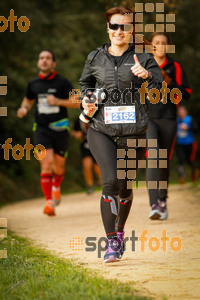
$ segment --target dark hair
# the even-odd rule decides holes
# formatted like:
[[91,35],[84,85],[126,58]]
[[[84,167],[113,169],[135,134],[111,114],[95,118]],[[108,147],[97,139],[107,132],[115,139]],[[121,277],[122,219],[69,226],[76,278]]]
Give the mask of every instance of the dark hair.
[[149,42],[152,43],[153,38],[158,35],[162,35],[166,37],[167,39],[168,46],[169,45],[173,45],[173,44],[168,34],[164,32],[154,32],[149,38]]
[[[114,7],[107,10],[105,14],[106,21],[109,23],[111,18],[114,14],[119,14],[123,15],[127,14],[132,14],[133,24],[134,28],[133,35],[133,41],[135,38],[134,39],[135,33],[135,24],[138,22],[135,22],[135,12],[134,12],[130,9],[126,7],[122,6],[116,6],[118,7]],[[145,49],[145,45],[150,45],[150,44],[146,39],[145,40],[141,34],[141,42],[136,44],[139,45],[137,46],[143,45],[143,52]]]
[[56,60],[55,55],[53,51],[49,49],[44,49],[40,51],[39,56],[40,54],[41,53],[45,51],[49,52],[50,53],[51,53],[53,61],[55,62]]
[[128,8],[123,6],[116,6],[118,7],[114,7],[107,10],[105,14],[106,21],[109,23],[112,16],[112,15],[116,14],[120,14],[122,15],[131,13],[133,14],[133,18],[134,18],[134,14],[131,9]]

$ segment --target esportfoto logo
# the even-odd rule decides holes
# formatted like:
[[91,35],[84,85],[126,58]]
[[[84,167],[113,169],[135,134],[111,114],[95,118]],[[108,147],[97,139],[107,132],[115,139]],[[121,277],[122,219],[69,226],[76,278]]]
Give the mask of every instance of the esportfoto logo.
[[[156,236],[148,237],[148,230],[144,230],[139,237],[135,235],[135,230],[132,230],[132,233],[130,237],[125,237],[124,242],[123,250],[126,251],[127,245],[131,246],[131,251],[136,252],[134,251],[139,251],[144,252],[148,250],[152,252],[156,252],[159,250],[163,252],[170,250],[174,252],[177,252],[181,250],[182,243],[180,238],[174,235],[171,239],[167,234],[167,231],[165,230],[162,231],[162,235],[159,237]],[[97,257],[101,259],[101,253],[106,250],[106,246],[107,238],[103,237],[98,238],[96,237],[89,237],[85,238],[85,240],[80,237],[73,237],[69,242],[69,247],[72,251],[81,252],[79,251],[93,252],[97,251]],[[135,247],[137,242],[138,247],[139,248]]]
[[5,16],[0,16],[0,32],[5,32],[9,25],[10,32],[14,32],[15,28],[15,22],[17,22],[18,31],[19,29],[21,32],[25,32],[29,29],[30,25],[30,21],[26,16],[22,16],[18,19],[17,20],[17,16],[14,15],[14,11],[12,8],[10,11],[10,15],[7,20]]

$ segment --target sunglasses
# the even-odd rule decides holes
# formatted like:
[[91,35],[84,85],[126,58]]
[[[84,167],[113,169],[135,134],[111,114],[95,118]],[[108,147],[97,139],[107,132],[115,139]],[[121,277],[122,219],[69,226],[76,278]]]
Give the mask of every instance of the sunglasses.
[[133,27],[133,25],[131,24],[123,24],[109,23],[109,29],[117,31],[119,27],[120,27],[122,31],[131,31]]

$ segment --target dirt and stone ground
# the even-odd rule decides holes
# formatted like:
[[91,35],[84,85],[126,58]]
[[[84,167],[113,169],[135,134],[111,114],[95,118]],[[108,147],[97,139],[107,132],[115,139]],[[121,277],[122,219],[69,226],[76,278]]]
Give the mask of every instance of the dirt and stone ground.
[[[105,236],[100,214],[100,207],[99,203],[100,195],[100,191],[89,196],[83,193],[68,195],[62,197],[62,202],[56,211],[56,217],[49,217],[43,214],[44,199],[35,199],[21,202],[5,206],[0,210],[0,218],[8,218],[8,227],[19,235],[30,238],[37,244],[55,252],[60,255],[66,258],[71,259],[85,267],[98,270],[100,274],[107,278],[116,278],[120,281],[136,281],[136,287],[142,295],[148,295],[162,300],[164,295],[168,299],[200,299],[200,207],[200,189],[194,192],[190,185],[180,186],[170,186],[168,206],[169,212],[169,218],[165,221],[152,221],[148,219],[149,208],[147,191],[144,189],[134,191],[134,202],[132,208],[126,227],[126,237],[131,237],[133,229],[136,236],[140,237],[143,232],[147,230],[146,235],[147,239],[144,244],[144,251],[141,251],[141,244],[140,240],[135,242],[135,251],[132,251],[132,242],[127,240],[127,249],[121,261],[113,264],[102,264],[103,251],[98,259],[98,251],[85,251],[86,245],[84,240],[88,237],[96,237],[96,245],[98,245],[98,239]],[[171,249],[170,242],[175,237],[181,240],[181,248],[178,252]],[[164,230],[170,240],[166,242],[167,248],[163,252],[163,244],[161,239]],[[156,251],[150,250],[156,245],[160,248]],[[178,243],[174,242],[171,247],[178,247]],[[72,245],[79,239],[80,245]],[[159,239],[153,243],[152,237]]]

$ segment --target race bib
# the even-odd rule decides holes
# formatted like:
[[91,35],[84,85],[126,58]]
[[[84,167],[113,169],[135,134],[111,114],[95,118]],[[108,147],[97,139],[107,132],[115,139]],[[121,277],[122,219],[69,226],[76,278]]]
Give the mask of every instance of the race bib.
[[128,123],[136,123],[136,119],[135,106],[111,106],[109,107],[104,107],[104,116],[105,124],[111,124]]
[[185,138],[188,134],[188,130],[179,130],[177,135],[178,135],[179,138]]
[[61,107],[57,106],[48,105],[46,96],[45,94],[41,94],[39,95],[38,96],[38,112],[41,114],[51,114],[58,113],[60,112],[60,108]]

